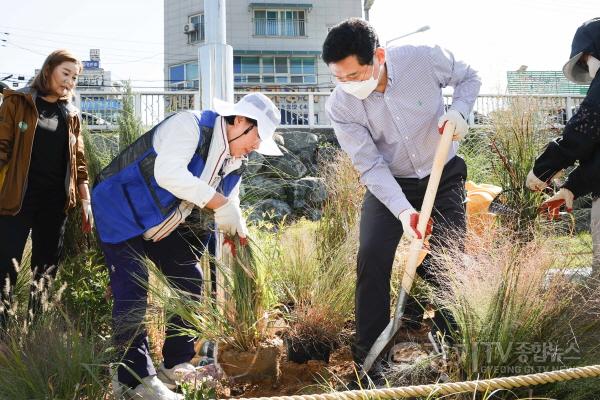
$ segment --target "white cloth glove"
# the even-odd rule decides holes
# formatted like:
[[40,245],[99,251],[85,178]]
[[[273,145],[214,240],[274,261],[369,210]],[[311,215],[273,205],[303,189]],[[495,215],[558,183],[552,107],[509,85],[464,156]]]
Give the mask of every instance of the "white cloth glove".
[[82,204],[83,222],[83,226],[84,232],[88,232],[89,233],[94,226],[94,217],[93,215],[91,201],[87,199],[81,199]]
[[438,128],[441,135],[443,132],[443,127],[446,122],[449,121],[454,124],[455,128],[453,135],[453,140],[456,141],[461,140],[468,132],[469,127],[467,123],[461,114],[457,111],[451,109],[445,114],[441,116],[438,122]]
[[[419,213],[414,208],[410,208],[403,211],[399,214],[398,218],[402,224],[404,234],[408,235],[410,240],[419,239],[423,237],[421,233],[417,229],[419,217]],[[426,236],[431,234],[431,218],[426,229]]]
[[540,191],[544,190],[547,186],[547,184],[539,179],[539,178],[535,176],[535,175],[532,169],[528,174],[526,180],[526,187],[533,191]]
[[217,229],[231,235],[235,235],[236,232],[242,239],[248,235],[248,230],[240,208],[237,202],[228,199],[226,203],[218,208],[214,209],[215,217],[215,222],[217,225]]

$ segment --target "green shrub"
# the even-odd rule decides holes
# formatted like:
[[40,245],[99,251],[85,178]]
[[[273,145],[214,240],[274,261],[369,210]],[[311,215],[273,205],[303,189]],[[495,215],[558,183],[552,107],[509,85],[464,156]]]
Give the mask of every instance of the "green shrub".
[[221,278],[219,284],[221,296],[216,299],[207,296],[190,298],[188,294],[169,285],[166,276],[149,262],[149,267],[154,277],[150,282],[149,289],[152,297],[159,306],[160,312],[164,311],[168,315],[177,314],[192,327],[181,333],[227,344],[241,351],[254,350],[260,342],[265,339],[270,307],[269,301],[271,297],[261,265],[255,258],[255,245],[251,242],[244,247],[239,244],[237,235],[233,240],[236,245],[236,254],[217,262],[218,274]]
[[493,155],[491,151],[489,137],[490,133],[486,130],[474,129],[472,133],[468,134],[463,141],[461,141],[458,153],[465,161],[467,165],[467,179],[478,184],[484,183],[491,184],[496,184],[494,175],[492,173],[492,159]]
[[107,395],[109,379],[105,373],[110,356],[107,342],[99,338],[93,328],[86,324],[71,321],[64,315],[53,311],[44,315],[28,328],[13,327],[3,338],[4,349],[0,354],[0,399],[14,400],[47,399],[67,400],[76,399],[102,399]]
[[358,174],[347,155],[340,150],[332,155],[331,161],[325,163],[320,166],[320,176],[324,178],[326,188],[328,195],[322,209],[322,216],[318,224],[316,235],[318,246],[317,251],[319,260],[324,264],[329,263],[328,259],[347,239],[357,229],[362,201],[365,191],[364,186],[360,183]]
[[118,117],[117,121],[118,127],[117,131],[119,135],[119,151],[123,150],[137,139],[141,135],[143,130],[141,122],[135,114],[134,101],[130,83],[127,81],[124,87],[125,92],[122,98],[123,103],[123,107]]
[[545,237],[533,236],[533,240],[524,240],[516,233],[503,228],[499,228],[479,238],[468,234],[465,252],[449,249],[443,254],[434,254],[446,282],[438,294],[444,306],[452,312],[458,324],[458,330],[455,334],[459,365],[465,378],[470,379],[546,371],[566,366],[581,365],[585,363],[584,354],[598,358],[599,352],[595,334],[600,326],[598,318],[599,302],[593,290],[569,281],[561,274],[549,275],[548,271],[553,266],[555,254],[552,241]]
[[538,209],[543,197],[537,192],[533,192],[525,186],[527,174],[532,168],[535,160],[549,140],[553,133],[545,129],[544,113],[533,99],[525,97],[512,98],[506,109],[497,111],[492,115],[493,131],[490,136],[490,146],[492,154],[492,172],[494,183],[502,187],[503,191],[501,198],[511,212],[501,216],[502,223],[520,233],[530,233],[538,213]]
[[108,272],[101,250],[91,250],[79,256],[69,258],[62,263],[58,273],[56,285],[66,287],[62,296],[62,302],[66,311],[71,318],[85,321],[95,327],[95,331],[107,336],[110,332],[111,310],[111,303],[104,298],[105,293],[109,284]]

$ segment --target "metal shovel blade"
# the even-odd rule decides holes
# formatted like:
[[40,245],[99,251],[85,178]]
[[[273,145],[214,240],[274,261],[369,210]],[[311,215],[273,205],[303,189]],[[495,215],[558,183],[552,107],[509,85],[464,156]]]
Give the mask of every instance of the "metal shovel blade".
[[391,320],[372,346],[364,361],[362,366],[361,377],[364,377],[371,368],[379,356],[389,349],[401,325],[401,319],[403,315],[407,299],[407,293],[402,286],[400,289],[396,306],[396,312],[393,319]]

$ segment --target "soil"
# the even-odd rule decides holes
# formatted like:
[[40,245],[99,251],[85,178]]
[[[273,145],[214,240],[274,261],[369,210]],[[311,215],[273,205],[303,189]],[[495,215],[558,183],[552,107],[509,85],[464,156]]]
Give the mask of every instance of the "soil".
[[[332,352],[329,363],[311,360],[303,364],[286,361],[285,346],[282,345],[279,361],[279,372],[277,381],[269,379],[253,383],[230,381],[220,393],[220,397],[269,397],[273,396],[322,393],[335,389],[344,390],[346,384],[356,377],[350,347],[345,345]],[[428,328],[418,331],[403,332],[398,338],[395,345],[390,352],[390,362],[386,376],[391,386],[431,383],[443,376],[445,367],[438,358],[430,355],[431,349],[427,339]]]
[[232,348],[222,347],[219,353],[219,363],[227,376],[238,382],[254,382],[264,380],[272,382],[277,382],[281,373],[278,367],[282,352],[282,347],[281,340],[262,345],[256,352],[241,352]]
[[275,383],[269,380],[255,383],[233,383],[229,389],[229,393],[222,393],[232,397],[265,397],[283,395],[322,393],[326,390],[328,385],[337,386],[340,382],[336,382],[338,378],[348,382],[354,375],[352,356],[348,347],[344,346],[331,354],[329,365],[322,361],[311,360],[303,364],[287,361],[283,347],[279,365],[280,371],[279,378]]

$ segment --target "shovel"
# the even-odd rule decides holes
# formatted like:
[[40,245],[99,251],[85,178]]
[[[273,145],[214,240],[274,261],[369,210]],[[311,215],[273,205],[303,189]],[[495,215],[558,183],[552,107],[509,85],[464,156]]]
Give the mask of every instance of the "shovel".
[[[393,318],[381,333],[372,346],[363,363],[361,377],[364,377],[371,368],[377,359],[391,344],[399,329],[407,299],[411,289],[417,268],[419,264],[420,255],[424,240],[423,234],[421,239],[416,238],[412,240],[410,247],[406,266],[403,277]],[[448,120],[443,127],[443,134],[436,150],[428,183],[420,212],[417,228],[419,232],[426,232],[427,224],[430,218],[443,169],[445,165],[450,147],[452,143],[454,128],[454,124]]]

